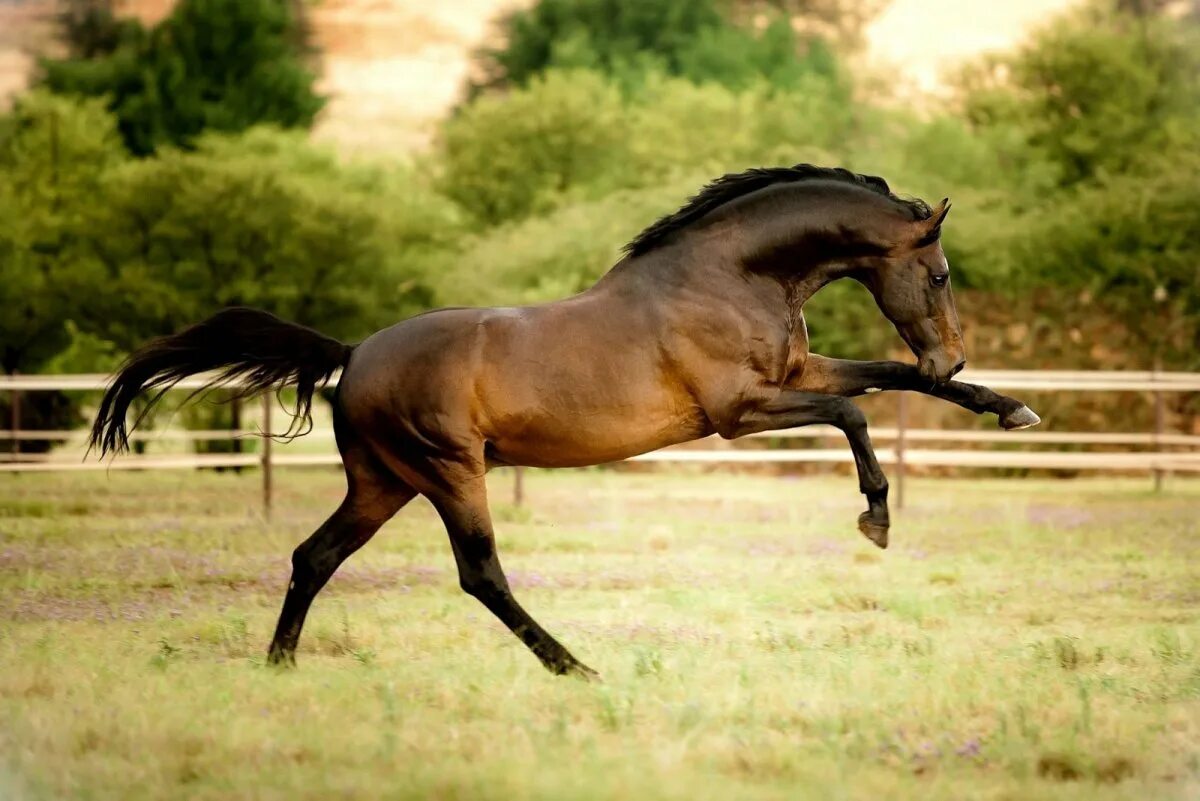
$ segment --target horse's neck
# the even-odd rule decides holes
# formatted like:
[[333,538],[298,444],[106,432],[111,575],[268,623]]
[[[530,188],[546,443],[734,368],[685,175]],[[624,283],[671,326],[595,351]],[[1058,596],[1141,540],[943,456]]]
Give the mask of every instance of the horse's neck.
[[670,330],[662,332],[664,336],[727,325],[744,336],[765,341],[773,339],[781,325],[795,335],[804,336],[803,306],[810,296],[835,277],[816,267],[790,281],[774,274],[749,272],[729,250],[716,242],[712,248],[696,243],[683,251],[656,251],[622,261],[588,292],[598,299],[619,297],[622,304],[633,307],[646,306],[650,318],[667,322]]
[[867,265],[859,257],[869,236],[862,228],[864,217],[860,197],[829,193],[828,187],[818,195],[813,187],[802,184],[788,184],[765,189],[729,203],[689,230],[681,231],[678,240],[639,256],[623,259],[597,284],[634,289],[629,294],[650,303],[669,302],[670,297],[686,297],[690,301],[720,305],[743,304],[747,316],[783,315],[794,324],[800,324],[803,304],[823,286]]

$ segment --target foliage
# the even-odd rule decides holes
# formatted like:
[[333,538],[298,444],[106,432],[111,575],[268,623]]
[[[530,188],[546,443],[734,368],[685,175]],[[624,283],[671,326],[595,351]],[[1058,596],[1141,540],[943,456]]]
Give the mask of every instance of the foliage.
[[103,178],[107,170],[125,160],[114,122],[97,99],[79,103],[42,93],[34,93],[18,98],[11,113],[0,117],[0,365],[5,372],[35,372],[71,341],[67,321],[91,296],[88,286],[80,285],[73,228],[105,194]]
[[794,21],[801,22],[804,30],[811,30],[845,50],[859,50],[864,43],[866,28],[890,4],[891,0],[729,0],[735,18],[772,12],[784,15]]
[[1113,176],[1063,198],[1030,223],[1029,235],[1012,245],[1024,266],[1021,285],[1034,287],[1052,282],[1086,292],[1084,297],[1100,301],[1123,316],[1126,324],[1141,334],[1143,346],[1185,369],[1200,369],[1200,249],[1194,235],[1200,228],[1200,160],[1194,152],[1161,161],[1157,168],[1138,175]]
[[1093,3],[1046,26],[1014,53],[986,58],[961,78],[966,116],[976,125],[987,128],[1010,126],[1019,131],[1021,144],[1046,157],[1057,166],[1064,186],[1137,170],[1146,157],[1165,152],[1186,152],[1200,143],[1200,39],[1196,25],[1158,16],[1135,15],[1111,11],[1105,3]]
[[[253,305],[340,337],[360,336],[406,312],[418,311],[430,302],[429,291],[404,253],[410,243],[404,228],[389,224],[369,183],[360,188],[343,181],[330,156],[322,157],[304,145],[295,159],[296,142],[283,135],[260,131],[238,141],[250,145],[242,148],[219,136],[201,139],[194,152],[164,151],[154,158],[122,165],[106,176],[107,203],[94,207],[77,230],[80,246],[108,289],[87,308],[86,327],[127,348],[151,335],[170,332],[228,305]],[[284,138],[273,155],[266,155],[272,135]],[[437,233],[426,228],[417,239],[417,246]]]
[[534,217],[509,225],[491,228],[465,240],[460,250],[446,256],[452,263],[442,271],[437,297],[450,305],[500,305],[544,302],[582,291],[592,284],[620,258],[620,246],[656,217],[674,209],[695,183],[695,179],[657,188],[617,191],[595,200],[567,205],[541,216]]
[[823,162],[849,135],[857,120],[840,86],[813,76],[794,88],[782,89],[760,82],[739,92],[716,84],[699,85],[683,80],[654,76],[625,98],[612,82],[593,70],[551,71],[506,94],[481,96],[444,124],[441,146],[441,189],[487,226],[550,211],[565,204],[590,201],[616,190],[661,185],[686,174],[699,183],[721,173],[769,163],[788,163],[807,158]]
[[120,129],[130,151],[143,156],[165,144],[188,145],[204,130],[236,132],[264,122],[286,127],[309,127],[324,101],[313,92],[314,76],[301,60],[292,16],[283,0],[181,0],[168,17],[150,31],[126,23],[112,52],[88,48],[78,57],[42,60],[41,83],[54,92],[106,98],[119,120]]
[[1124,10],[1096,1],[1051,23],[1016,52],[987,59],[962,78],[962,99],[966,118],[980,135],[992,138],[1001,162],[1020,175],[1032,171],[1041,179],[1015,189],[1007,233],[979,236],[1007,255],[1006,277],[1012,294],[1057,291],[1085,297],[1098,314],[1115,314],[1139,336],[1147,364],[1152,351],[1179,368],[1196,368],[1196,345],[1200,343],[1200,245],[1193,236],[1200,193],[1200,161],[1195,156],[1200,140],[1200,28],[1195,19],[1175,20],[1147,7]]
[[506,85],[526,86],[537,76],[553,69],[574,68],[592,69],[615,78],[624,86],[637,85],[647,74],[665,74],[699,82],[711,81],[737,88],[761,79],[778,86],[792,85],[802,77],[814,73],[830,77],[838,74],[838,62],[826,43],[814,37],[798,41],[787,19],[779,15],[761,34],[731,22],[719,0],[665,0],[631,3],[620,0],[541,0],[528,9],[515,10],[501,20],[500,31],[501,46],[482,50],[478,60],[484,79],[474,86],[474,91]]
[[142,33],[141,25],[136,19],[119,17],[115,12],[113,0],[65,0],[60,6],[57,19],[61,36],[71,57],[77,59],[91,59],[109,55],[126,43],[132,44]]
[[595,192],[621,184],[620,174],[629,167],[624,156],[629,140],[621,98],[616,90],[597,73],[573,71],[535,78],[528,87],[504,96],[482,96],[447,122],[443,131],[443,191],[487,224],[520,217],[553,204],[559,198],[589,184]]

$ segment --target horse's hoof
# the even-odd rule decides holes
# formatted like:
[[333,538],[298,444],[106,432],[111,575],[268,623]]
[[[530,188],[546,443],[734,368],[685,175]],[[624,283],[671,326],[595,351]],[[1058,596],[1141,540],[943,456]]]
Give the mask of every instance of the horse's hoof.
[[561,671],[561,675],[566,675],[581,679],[587,682],[598,683],[603,683],[600,674],[582,663],[576,662],[567,666]]
[[269,653],[267,659],[268,665],[282,669],[295,668],[296,662],[294,651],[287,651],[272,649]]
[[1003,416],[1000,420],[1001,427],[1006,430],[1017,430],[1029,428],[1037,425],[1041,422],[1040,417],[1027,406],[1021,405],[1019,408]]
[[858,518],[858,528],[868,539],[881,549],[886,549],[888,544],[888,537],[889,527],[887,523],[881,523],[871,518],[871,512],[868,511],[861,514]]

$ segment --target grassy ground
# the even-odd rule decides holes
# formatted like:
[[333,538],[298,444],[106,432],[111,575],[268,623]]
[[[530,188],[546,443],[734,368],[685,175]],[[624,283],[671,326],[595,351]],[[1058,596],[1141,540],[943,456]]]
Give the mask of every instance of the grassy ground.
[[[287,578],[290,550],[338,503],[342,479],[334,472],[298,471],[280,475],[278,510],[271,524],[258,517],[257,474],[0,475],[0,798],[459,798],[463,799],[694,798],[1148,799],[1200,797],[1200,485],[1175,482],[1161,497],[1147,493],[1148,481],[910,481],[910,508],[895,520],[892,550],[875,552],[853,528],[862,503],[849,477],[799,479],[582,471],[532,474],[526,510],[495,502],[502,554],[519,599],[606,681],[598,685],[551,677],[482,607],[459,591],[446,539],[428,505],[416,501],[343,568],[313,608],[294,672],[268,668],[262,658]],[[492,495],[507,498],[509,477],[497,474]]]

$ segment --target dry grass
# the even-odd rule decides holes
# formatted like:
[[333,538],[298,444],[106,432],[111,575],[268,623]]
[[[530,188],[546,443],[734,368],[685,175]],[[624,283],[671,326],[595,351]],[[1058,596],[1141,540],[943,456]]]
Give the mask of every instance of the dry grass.
[[[875,552],[853,529],[861,503],[851,478],[799,479],[577,471],[532,474],[529,511],[495,503],[504,558],[518,595],[542,622],[606,678],[600,686],[552,677],[457,584],[445,536],[427,505],[412,504],[341,571],[315,605],[294,672],[276,672],[261,660],[287,577],[289,550],[337,504],[342,480],[332,472],[285,472],[277,517],[268,525],[257,516],[257,477],[212,474],[0,476],[0,798],[31,798],[547,798],[995,798],[1195,798],[1200,790],[1200,522],[1200,486],[1179,482],[1156,498],[1142,481],[917,481],[910,486],[911,509],[896,520],[892,551]],[[493,495],[507,496],[507,478],[498,474]]]

